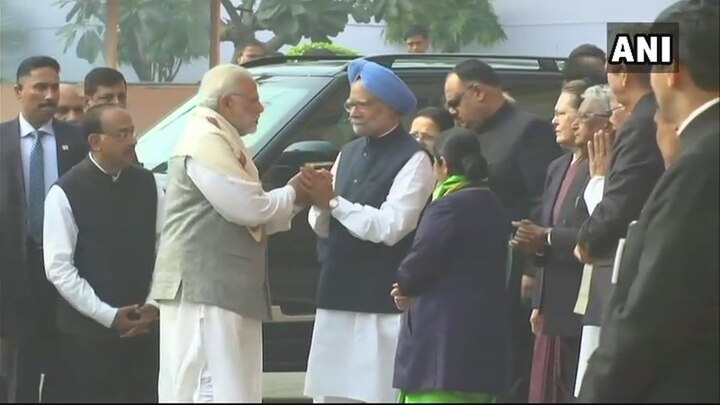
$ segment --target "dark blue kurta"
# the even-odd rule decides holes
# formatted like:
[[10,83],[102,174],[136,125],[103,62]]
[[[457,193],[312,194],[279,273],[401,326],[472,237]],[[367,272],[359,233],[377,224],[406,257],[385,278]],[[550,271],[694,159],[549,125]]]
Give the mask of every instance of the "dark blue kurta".
[[508,239],[511,229],[509,217],[491,191],[485,188],[468,188],[453,193],[431,204],[422,218],[411,250],[399,268],[397,278],[400,290],[412,298],[412,305],[404,315],[395,362],[394,387],[408,391],[437,390],[501,394],[506,391],[510,360],[509,298],[506,289]]

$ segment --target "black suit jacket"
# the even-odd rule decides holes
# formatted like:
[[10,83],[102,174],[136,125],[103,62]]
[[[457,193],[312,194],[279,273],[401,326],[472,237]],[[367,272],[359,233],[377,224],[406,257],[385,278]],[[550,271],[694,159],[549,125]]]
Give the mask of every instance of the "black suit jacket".
[[[0,326],[0,337],[15,337],[19,303],[28,286],[28,270],[26,264],[26,245],[27,235],[25,189],[20,142],[20,128],[18,118],[0,124]],[[53,119],[53,127],[56,139],[58,161],[58,177],[67,171],[86,156],[88,151],[87,141],[79,127]]]
[[611,278],[613,261],[618,242],[625,236],[629,223],[638,218],[641,209],[658,179],[664,170],[664,163],[656,141],[656,127],[654,119],[656,104],[653,94],[648,92],[637,104],[624,126],[620,129],[613,147],[610,169],[606,176],[603,197],[589,218],[584,222],[579,231],[578,242],[586,245],[590,255],[598,260],[593,270],[588,303],[584,319],[584,324],[599,325],[603,310],[612,290]]
[[717,105],[694,119],[681,135],[682,151],[658,182],[627,239],[619,271],[617,284],[606,311],[598,348],[590,359],[580,395],[582,402],[719,402],[719,302],[718,217],[719,197],[718,154],[720,131],[718,124],[720,110]]
[[574,256],[578,229],[588,216],[588,211],[584,201],[583,194],[589,180],[589,168],[587,160],[581,161],[575,178],[570,186],[559,212],[559,217],[553,222],[553,209],[567,170],[572,160],[572,154],[568,153],[552,162],[547,173],[540,220],[540,225],[552,228],[550,237],[551,243],[542,256],[536,256],[535,264],[538,268],[533,299],[533,307],[540,309],[544,317],[543,334],[551,336],[579,336],[581,331],[581,317],[573,312],[582,276],[583,265]]
[[[556,143],[554,130],[551,124],[534,115],[519,109],[511,103],[505,103],[491,118],[482,125],[473,129],[478,133],[484,157],[489,161],[489,186],[500,200],[512,220],[531,218],[537,221],[542,201],[544,178],[549,164],[563,153]],[[521,272],[530,268],[525,266],[523,255],[513,253],[513,278],[519,279]]]

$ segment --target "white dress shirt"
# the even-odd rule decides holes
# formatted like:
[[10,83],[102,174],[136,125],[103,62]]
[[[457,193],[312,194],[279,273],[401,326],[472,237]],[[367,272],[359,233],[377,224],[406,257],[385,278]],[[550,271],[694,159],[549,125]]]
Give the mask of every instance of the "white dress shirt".
[[[108,328],[111,327],[118,309],[102,301],[96,294],[92,286],[81,276],[74,264],[74,257],[78,232],[71,206],[63,189],[57,185],[53,185],[48,192],[45,202],[44,229],[43,241],[45,269],[47,278],[56,288],[62,297],[79,312]],[[156,236],[156,249],[164,219],[165,212],[164,205],[164,193],[161,186],[156,181],[157,195]],[[90,155],[91,160],[102,172],[107,173]],[[151,300],[146,300],[147,303],[157,307],[157,303]],[[121,173],[112,177],[114,182],[118,179]]]
[[187,174],[203,195],[213,207],[225,220],[243,226],[254,227],[264,225],[266,235],[289,230],[291,226],[292,217],[303,208],[294,205],[296,193],[293,187],[288,185],[266,192],[262,189],[262,184],[222,174],[211,169],[194,159],[188,157],[187,164]]
[[[378,208],[351,202],[342,197],[337,197],[339,203],[337,207],[331,211],[323,210],[314,206],[309,211],[308,219],[311,226],[318,236],[324,238],[328,237],[330,217],[334,217],[355,237],[361,240],[393,246],[414,230],[417,225],[420,215],[428,200],[435,186],[435,176],[431,162],[427,154],[423,151],[419,151],[410,158],[397,174],[389,191],[385,202]],[[340,154],[331,169],[334,178],[337,170],[337,166],[340,159]]]
[[602,199],[604,190],[605,176],[593,176],[589,181],[584,192],[584,200],[586,204],[588,211],[589,215],[591,215],[596,207]]
[[25,188],[25,202],[29,201],[29,181],[30,155],[35,144],[34,132],[39,131],[43,131],[47,134],[41,138],[41,143],[43,147],[44,175],[45,191],[48,191],[58,178],[58,166],[56,141],[52,119],[36,130],[24,117],[21,113],[18,118],[21,138],[20,142],[22,163]]
[[681,136],[686,127],[698,116],[719,102],[720,102],[720,96],[707,102],[702,105],[692,112],[682,123],[678,128],[678,136]]

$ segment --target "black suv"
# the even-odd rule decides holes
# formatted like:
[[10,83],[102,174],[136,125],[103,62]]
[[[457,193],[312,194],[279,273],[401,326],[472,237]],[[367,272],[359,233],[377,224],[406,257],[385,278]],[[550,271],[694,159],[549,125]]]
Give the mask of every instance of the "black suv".
[[[266,191],[284,185],[303,163],[312,162],[330,167],[342,146],[352,138],[353,133],[343,104],[350,92],[346,72],[350,58],[296,57],[273,57],[244,64],[257,80],[261,102],[265,107],[256,132],[243,138],[245,143],[252,152]],[[264,371],[305,371],[315,311],[315,297],[319,271],[315,235],[309,227],[306,209],[294,218],[291,231],[271,236],[268,250],[269,281],[272,300],[273,320],[264,324]],[[520,107],[550,120],[561,85],[562,59],[546,58],[491,56],[472,54],[403,54],[374,56],[366,58],[391,69],[410,86],[418,100],[418,109],[428,106],[444,106],[443,91],[445,77],[458,62],[468,58],[478,58],[490,64],[500,75],[505,88]],[[166,171],[168,157],[182,134],[189,114],[197,104],[197,97],[192,97],[145,133],[138,142],[137,152],[140,162],[162,180]],[[409,125],[411,117],[404,124]]]

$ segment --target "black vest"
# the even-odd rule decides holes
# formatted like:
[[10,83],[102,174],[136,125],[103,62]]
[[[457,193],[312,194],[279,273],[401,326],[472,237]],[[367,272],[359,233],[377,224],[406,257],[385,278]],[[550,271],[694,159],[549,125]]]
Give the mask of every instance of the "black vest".
[[[319,239],[319,256],[322,266],[318,289],[318,308],[373,313],[398,313],[390,293],[399,265],[406,255],[414,239],[414,231],[393,246],[364,241],[354,237],[340,222],[331,217],[328,238]],[[365,137],[354,140],[343,146],[335,180],[335,192],[340,196],[351,202],[379,208],[385,200],[397,174],[414,154],[423,149],[403,128],[399,127],[385,136],[377,139]]]
[[[115,308],[135,304],[144,304],[150,287],[154,265],[157,204],[157,190],[152,172],[136,167],[128,167],[123,170],[117,180],[113,182],[111,177],[101,171],[90,159],[86,158],[58,180],[57,185],[61,187],[67,196],[78,230],[74,261],[80,276],[88,282],[102,301]],[[88,337],[114,337],[118,334],[80,313],[60,297],[57,315],[57,324],[61,332]]]

